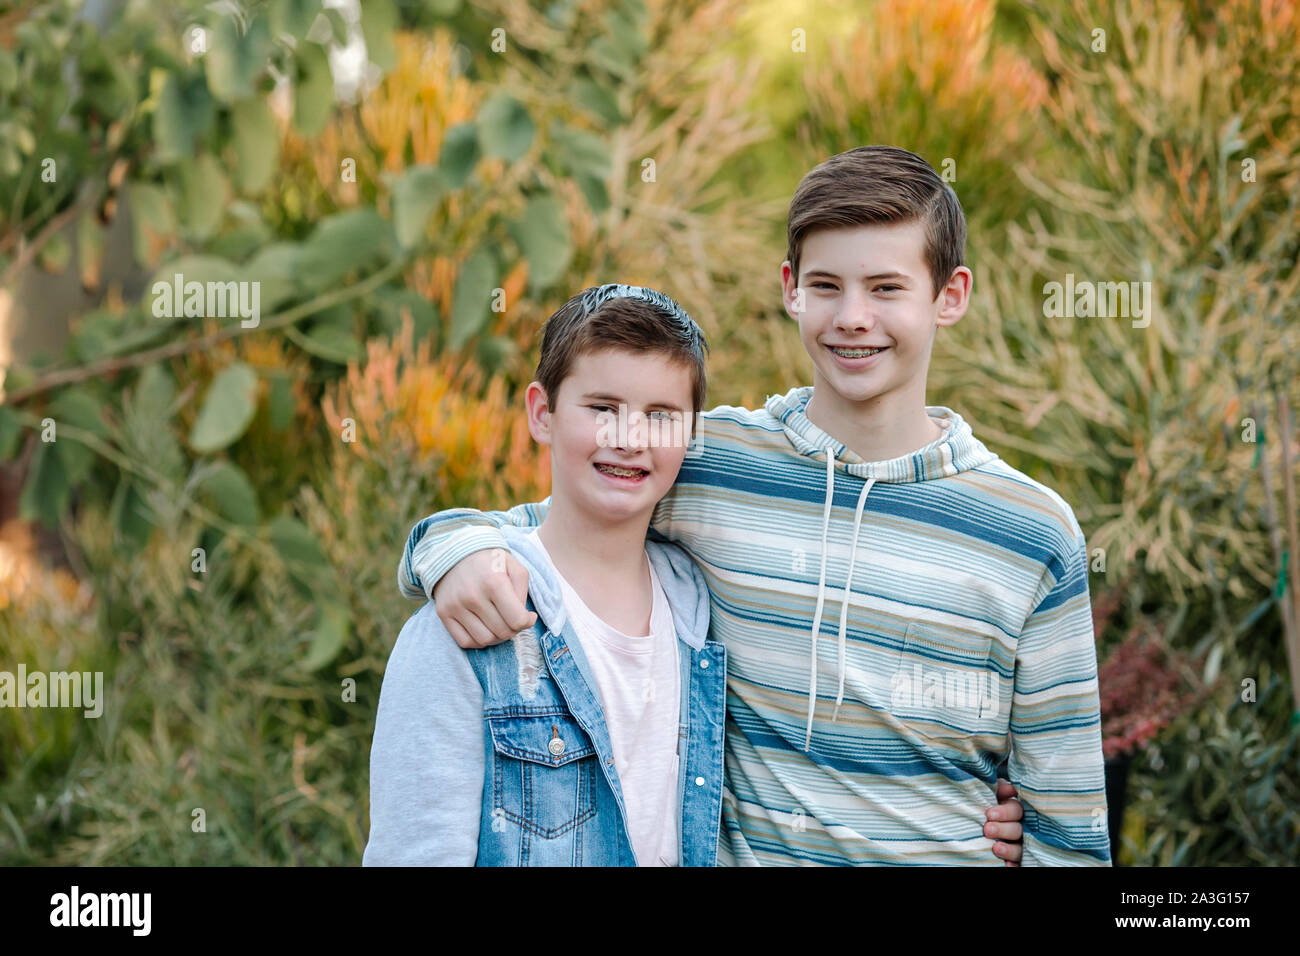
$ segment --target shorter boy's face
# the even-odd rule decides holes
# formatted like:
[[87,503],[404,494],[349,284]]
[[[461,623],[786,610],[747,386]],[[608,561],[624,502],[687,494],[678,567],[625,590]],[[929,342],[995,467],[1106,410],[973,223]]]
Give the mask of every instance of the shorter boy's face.
[[[935,300],[930,273],[924,259],[924,229],[920,221],[898,223],[819,230],[806,236],[801,251],[800,276],[793,275],[788,261],[783,263],[782,276],[786,310],[799,323],[801,338],[814,364],[814,387],[827,388],[849,402],[864,402],[895,394],[923,404],[931,350],[937,326],[954,324],[964,312],[968,301],[970,272],[961,266]],[[798,288],[803,288],[802,311],[798,311]]]
[[686,453],[693,418],[691,369],[659,352],[635,353],[613,348],[579,355],[551,401],[538,382],[530,384],[527,394],[530,430],[537,441],[550,446],[554,496],[564,496],[588,514],[613,522],[649,514],[675,481]]

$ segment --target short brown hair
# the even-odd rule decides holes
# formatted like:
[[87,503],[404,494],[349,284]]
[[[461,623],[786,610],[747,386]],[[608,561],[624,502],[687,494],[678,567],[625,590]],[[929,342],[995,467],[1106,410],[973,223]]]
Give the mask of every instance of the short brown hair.
[[966,235],[965,216],[955,192],[922,157],[898,147],[875,145],[857,147],[831,157],[807,173],[797,187],[789,209],[787,228],[788,255],[797,285],[803,240],[814,230],[914,221],[923,223],[925,235],[924,259],[932,277],[932,298],[936,298],[957,267],[963,264]]
[[543,329],[541,351],[536,377],[552,401],[579,356],[606,348],[635,352],[657,352],[688,365],[691,370],[693,413],[703,410],[707,387],[704,357],[708,347],[702,331],[680,305],[662,292],[639,286],[609,284],[590,288],[574,296],[549,317]]

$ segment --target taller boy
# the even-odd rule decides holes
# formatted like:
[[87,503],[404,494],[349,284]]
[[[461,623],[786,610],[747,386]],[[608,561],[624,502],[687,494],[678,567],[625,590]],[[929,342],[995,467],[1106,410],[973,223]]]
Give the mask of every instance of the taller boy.
[[[924,404],[928,366],[937,329],[955,324],[967,310],[973,275],[963,264],[966,222],[956,195],[923,159],[900,148],[871,145],[836,155],[806,174],[791,201],[787,259],[781,266],[784,301],[813,363],[814,385],[770,397],[761,411],[721,405],[700,417],[698,456],[687,458],[675,484],[653,512],[651,530],[685,547],[704,572],[712,597],[711,638],[725,643],[729,658],[723,827],[719,863],[841,863],[998,865],[983,827],[1002,761],[1024,805],[1023,864],[1109,864],[1096,668],[1084,537],[1068,503],[988,451],[957,412]],[[507,558],[507,572],[491,572],[488,550],[506,547],[499,526],[538,524],[549,501],[488,514],[460,508],[423,519],[412,531],[398,572],[401,589],[411,598],[437,594],[438,612],[467,647],[503,639],[530,623],[519,585],[523,569]]]

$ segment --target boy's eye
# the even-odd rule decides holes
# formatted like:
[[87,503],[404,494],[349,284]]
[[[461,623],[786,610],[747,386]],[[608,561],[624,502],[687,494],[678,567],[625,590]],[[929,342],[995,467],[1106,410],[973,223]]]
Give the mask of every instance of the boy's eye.
[[660,421],[671,421],[672,419],[671,413],[661,410],[649,412],[648,418],[656,418]]
[[836,287],[832,284],[827,282],[817,282],[813,284],[813,288],[828,288],[833,289]]
[[901,286],[891,284],[878,287],[876,291],[897,291],[901,290]]

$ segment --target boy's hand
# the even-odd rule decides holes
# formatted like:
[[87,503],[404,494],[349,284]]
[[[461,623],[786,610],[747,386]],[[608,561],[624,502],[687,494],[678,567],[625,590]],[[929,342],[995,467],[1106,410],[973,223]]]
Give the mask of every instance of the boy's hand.
[[496,548],[477,551],[463,559],[446,572],[434,588],[433,596],[437,614],[457,644],[464,649],[487,647],[509,639],[535,622],[538,616],[526,608],[529,574],[508,550]]
[[999,778],[996,791],[998,805],[985,811],[988,821],[984,826],[984,835],[996,840],[992,851],[1005,861],[1005,866],[1019,866],[1023,854],[1022,829],[1023,807],[1015,797],[1017,791],[1009,781]]

